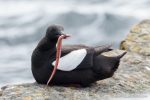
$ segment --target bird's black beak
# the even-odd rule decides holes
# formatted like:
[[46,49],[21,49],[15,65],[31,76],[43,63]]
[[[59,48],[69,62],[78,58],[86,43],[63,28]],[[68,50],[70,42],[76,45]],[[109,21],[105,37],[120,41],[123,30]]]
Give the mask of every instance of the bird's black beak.
[[66,34],[61,34],[65,37],[62,39],[66,39],[71,36]]
[[63,36],[63,39],[66,39],[71,36],[62,32],[60,36]]

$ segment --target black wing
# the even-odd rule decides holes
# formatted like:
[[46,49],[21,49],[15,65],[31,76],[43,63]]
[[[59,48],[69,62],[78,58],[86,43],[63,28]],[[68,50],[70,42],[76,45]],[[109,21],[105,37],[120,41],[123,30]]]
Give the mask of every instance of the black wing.
[[98,55],[104,52],[111,51],[112,50],[111,47],[113,45],[105,45],[93,47],[91,47],[84,45],[66,45],[62,47],[62,55],[65,55],[74,50],[83,49],[94,49],[95,56],[96,55]]

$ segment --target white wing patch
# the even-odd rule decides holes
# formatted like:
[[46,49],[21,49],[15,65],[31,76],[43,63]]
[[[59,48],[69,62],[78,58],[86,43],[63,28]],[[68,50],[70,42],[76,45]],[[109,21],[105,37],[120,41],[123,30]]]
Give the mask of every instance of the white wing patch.
[[[80,50],[75,50],[64,56],[60,58],[59,64],[57,68],[58,69],[64,71],[70,71],[75,69],[83,60],[87,54],[87,53],[86,49],[78,49]],[[51,64],[54,66],[55,66],[55,62],[57,61],[55,61]]]

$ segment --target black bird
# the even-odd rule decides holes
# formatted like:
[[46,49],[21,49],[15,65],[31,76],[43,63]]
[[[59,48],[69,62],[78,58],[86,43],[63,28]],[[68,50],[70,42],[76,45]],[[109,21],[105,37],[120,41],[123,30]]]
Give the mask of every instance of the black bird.
[[[115,57],[107,57],[100,54],[111,50],[113,49],[110,49],[110,46],[105,46],[91,47],[83,45],[79,44],[81,45],[70,45],[64,46],[62,47],[61,56],[57,71],[52,80],[50,83],[52,85],[61,85],[78,84],[84,87],[90,86],[90,84],[96,82],[96,81],[112,77],[114,73],[117,69],[119,65],[120,59],[126,54],[124,53]],[[56,44],[58,40],[59,36],[63,35],[63,27],[56,25],[52,25],[50,26],[49,26],[46,32],[46,34],[38,44],[34,51],[33,50],[32,59],[32,72],[35,79],[38,83],[43,84],[47,84],[47,83],[52,72],[55,64],[56,56]]]

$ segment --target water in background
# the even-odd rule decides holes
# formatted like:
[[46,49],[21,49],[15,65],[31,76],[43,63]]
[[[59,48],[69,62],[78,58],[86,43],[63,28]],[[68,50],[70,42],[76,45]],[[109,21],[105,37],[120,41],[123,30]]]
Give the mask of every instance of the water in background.
[[102,44],[111,43],[116,47],[117,47],[119,43],[127,34],[129,29],[133,24],[137,23],[143,19],[146,19],[150,17],[150,0],[52,0],[8,0],[0,0],[0,86],[8,84],[26,82],[33,82],[34,80],[32,76],[31,69],[31,62],[30,60],[32,52],[38,42],[45,33],[46,28],[51,24],[58,24],[63,25],[66,33],[72,34],[72,38],[65,41],[65,44],[75,44],[82,43],[88,45],[98,45]]

